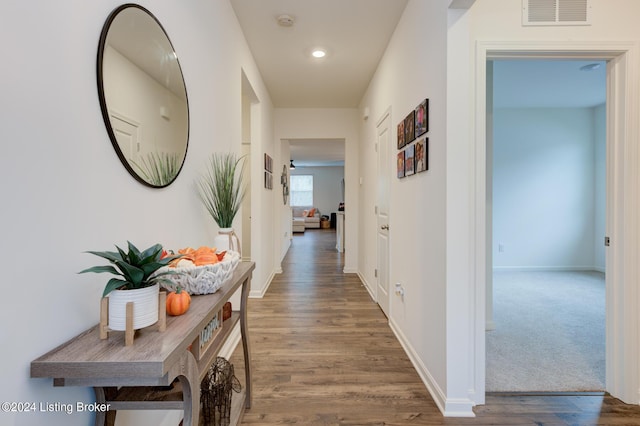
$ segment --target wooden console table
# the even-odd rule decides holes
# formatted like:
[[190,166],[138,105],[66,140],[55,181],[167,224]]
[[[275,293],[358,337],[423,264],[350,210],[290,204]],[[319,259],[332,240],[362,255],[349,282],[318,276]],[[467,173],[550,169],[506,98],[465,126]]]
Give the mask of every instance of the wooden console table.
[[[114,424],[116,410],[129,409],[184,409],[183,425],[197,426],[199,422],[200,394],[200,384],[211,364],[239,320],[244,354],[245,381],[242,393],[233,395],[231,414],[231,424],[238,423],[245,409],[251,407],[251,363],[247,323],[247,301],[252,273],[255,267],[254,262],[240,262],[230,280],[214,294],[193,296],[189,311],[182,316],[168,317],[166,330],[160,333],[155,326],[138,331],[133,345],[124,346],[124,332],[111,332],[108,339],[102,341],[99,336],[99,326],[95,326],[31,362],[31,378],[53,378],[53,386],[86,386],[95,387],[96,403],[109,408],[107,412],[96,411],[96,425]],[[240,286],[242,286],[240,311],[234,311],[202,356],[198,360],[189,349],[201,332]],[[167,392],[166,398],[160,397],[159,386],[170,386],[177,377],[181,386],[181,392]]]

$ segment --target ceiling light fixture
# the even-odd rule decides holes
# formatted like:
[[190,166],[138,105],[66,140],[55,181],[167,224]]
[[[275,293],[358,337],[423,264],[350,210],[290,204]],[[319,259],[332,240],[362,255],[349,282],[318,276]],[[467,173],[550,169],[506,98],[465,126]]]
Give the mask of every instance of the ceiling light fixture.
[[293,164],[293,160],[290,160],[290,170],[293,170],[297,167]]
[[315,58],[322,58],[326,56],[326,51],[322,49],[314,49],[312,52],[312,56]]
[[580,68],[581,71],[593,71],[601,67],[599,63],[590,63],[592,64],[588,64],[581,67]]

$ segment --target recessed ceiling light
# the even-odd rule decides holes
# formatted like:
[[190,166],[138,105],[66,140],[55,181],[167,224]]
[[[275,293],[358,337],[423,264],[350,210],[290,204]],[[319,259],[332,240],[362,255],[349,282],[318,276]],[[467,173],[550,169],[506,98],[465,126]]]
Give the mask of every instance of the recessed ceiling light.
[[322,49],[314,49],[312,52],[312,56],[316,58],[322,58],[326,56],[326,51]]

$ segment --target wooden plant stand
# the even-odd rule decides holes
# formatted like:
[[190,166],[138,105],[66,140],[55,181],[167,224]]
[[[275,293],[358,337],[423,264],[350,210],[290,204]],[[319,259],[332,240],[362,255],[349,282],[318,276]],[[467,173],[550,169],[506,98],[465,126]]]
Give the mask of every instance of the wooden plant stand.
[[[109,332],[116,331],[109,328],[108,324],[109,312],[109,301],[108,297],[102,297],[100,305],[100,312],[99,335],[101,340],[107,339]],[[133,327],[134,303],[129,301],[126,305],[125,330],[125,346],[129,346],[133,344],[136,330]],[[149,326],[150,327],[157,325],[160,332],[166,331],[166,291],[160,291],[158,299],[158,321],[155,323]]]

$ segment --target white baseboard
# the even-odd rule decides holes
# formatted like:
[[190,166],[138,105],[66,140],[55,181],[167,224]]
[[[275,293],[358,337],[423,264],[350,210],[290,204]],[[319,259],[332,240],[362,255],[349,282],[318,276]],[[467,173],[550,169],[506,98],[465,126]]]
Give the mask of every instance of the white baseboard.
[[588,266],[494,266],[492,270],[497,271],[524,272],[538,272],[549,271],[553,272],[572,271],[594,271],[605,272],[604,268],[598,266],[590,265]]
[[280,260],[280,264],[278,267],[280,270],[279,274],[280,273],[282,272],[281,268],[281,264],[285,257],[291,245],[291,241],[292,237],[287,237],[283,245]]
[[372,300],[372,301],[377,302],[375,295],[373,292],[373,289],[369,284],[363,275],[359,272],[357,272],[357,274],[362,283],[369,294]]
[[266,282],[265,287],[260,290],[251,290],[248,297],[251,298],[263,298],[272,282],[276,272],[272,272]]
[[447,399],[445,394],[428,370],[395,322],[391,318],[389,323],[392,330],[426,387],[438,407],[445,417],[475,417],[473,410],[474,402],[469,399]]
[[234,327],[226,341],[223,345],[217,355],[229,360],[236,349],[241,340],[240,323],[238,322]]
[[344,267],[343,272],[344,273],[358,273],[358,269],[353,267]]
[[474,403],[469,399],[463,398],[457,399],[449,398],[446,403],[446,408],[443,414],[446,417],[475,417],[473,410]]

